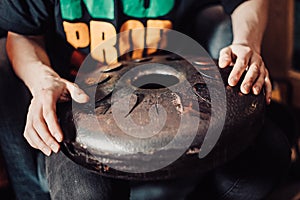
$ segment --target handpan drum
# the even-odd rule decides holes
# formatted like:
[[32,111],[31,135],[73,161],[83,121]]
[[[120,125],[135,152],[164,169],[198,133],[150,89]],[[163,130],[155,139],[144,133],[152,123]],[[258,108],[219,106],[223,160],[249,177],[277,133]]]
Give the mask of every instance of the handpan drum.
[[[188,61],[176,55],[161,55],[134,60],[125,61],[102,67],[81,77],[80,87],[84,89],[91,98],[90,102],[86,104],[66,103],[58,105],[58,113],[64,136],[62,147],[63,152],[74,162],[102,175],[117,178],[132,180],[152,180],[167,179],[204,173],[233,159],[253,143],[263,124],[265,101],[264,93],[257,95],[240,93],[240,83],[234,87],[228,86],[227,81],[231,68],[219,69],[213,61],[202,57],[191,57]],[[220,133],[216,143],[207,145],[212,150],[203,158],[199,158],[204,143],[217,135],[208,135],[208,130],[210,126],[214,128],[211,134],[219,134],[213,132],[215,127],[219,127]],[[223,103],[217,104],[212,107],[212,93],[216,94]],[[219,93],[217,85],[222,85],[224,93],[224,100]],[[222,111],[225,119],[223,125],[221,117]],[[216,69],[221,76],[213,75]],[[149,165],[149,170],[140,170]],[[113,107],[119,104],[116,111]],[[190,87],[186,87],[187,82]]]

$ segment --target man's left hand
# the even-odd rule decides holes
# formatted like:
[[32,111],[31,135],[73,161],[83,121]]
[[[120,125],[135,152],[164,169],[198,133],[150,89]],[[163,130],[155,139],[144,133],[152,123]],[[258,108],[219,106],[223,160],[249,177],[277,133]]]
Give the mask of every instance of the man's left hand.
[[266,102],[269,104],[271,101],[272,87],[271,82],[269,77],[269,73],[262,59],[261,55],[254,50],[250,47],[246,45],[242,44],[233,44],[224,48],[220,52],[219,61],[219,65],[222,69],[228,66],[233,65],[233,69],[229,76],[228,81],[229,86],[235,86],[238,82],[245,70],[247,71],[244,79],[242,82],[240,89],[242,93],[247,94],[252,91],[257,96],[262,90],[263,86],[265,87],[266,95]]

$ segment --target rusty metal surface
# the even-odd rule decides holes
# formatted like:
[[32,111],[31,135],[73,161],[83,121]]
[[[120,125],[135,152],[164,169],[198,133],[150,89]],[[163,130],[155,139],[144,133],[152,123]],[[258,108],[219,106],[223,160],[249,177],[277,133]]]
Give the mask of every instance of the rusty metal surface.
[[[194,64],[200,68],[200,73],[186,61],[174,55],[164,55],[138,60],[122,62],[102,68],[83,79],[84,89],[91,96],[96,86],[95,104],[86,104],[86,111],[73,109],[70,103],[59,105],[60,122],[65,136],[62,147],[65,154],[77,163],[102,175],[123,179],[148,180],[166,179],[206,172],[232,159],[249,146],[257,135],[263,123],[265,104],[263,92],[257,96],[252,94],[246,95],[240,94],[239,85],[235,87],[229,87],[226,80],[232,68],[219,69],[223,80],[213,76],[208,72],[217,68],[205,58],[194,58]],[[113,103],[111,99],[115,85],[122,75],[132,68],[143,63],[161,63],[176,69],[180,73],[164,72],[164,77],[151,77],[149,78],[168,78],[170,86],[176,85],[185,95],[175,93],[171,90],[158,84],[140,86],[139,77],[154,74],[159,76],[159,73],[151,71],[137,75],[127,82],[136,89],[130,100],[130,110],[125,117],[130,116],[134,122],[140,125],[146,125],[151,122],[147,114],[152,106],[162,105],[167,111],[166,124],[157,137],[145,140],[128,136],[122,132],[114,120],[111,109]],[[137,151],[143,152],[143,149],[163,146],[169,143],[175,136],[181,115],[200,118],[197,134],[191,145],[187,147],[184,154],[173,163],[159,170],[146,173],[127,173],[139,168],[138,164],[128,165],[129,160],[141,160],[141,164],[157,162],[152,157],[160,157],[160,159],[166,159],[175,152],[184,148],[179,144],[168,149],[151,151],[148,155],[141,156]],[[224,128],[216,145],[210,153],[204,159],[199,159],[198,154],[208,128],[208,124],[211,123],[211,113],[210,94],[206,85],[206,81],[217,82],[223,82],[226,89],[227,103],[227,110]],[[132,153],[125,154],[104,144],[106,137],[112,138],[116,144]],[[189,130],[191,125],[188,121],[184,126],[185,134],[180,138],[183,142],[191,134]],[[189,90],[181,88],[180,83],[185,77],[193,88]],[[89,119],[90,115],[97,116],[98,124]],[[80,122],[80,130],[75,128],[74,121]],[[90,112],[91,106],[95,106],[94,113]],[[216,108],[217,112],[222,112],[224,108]],[[117,166],[123,170],[115,170],[113,166]],[[96,127],[102,126],[102,132]]]

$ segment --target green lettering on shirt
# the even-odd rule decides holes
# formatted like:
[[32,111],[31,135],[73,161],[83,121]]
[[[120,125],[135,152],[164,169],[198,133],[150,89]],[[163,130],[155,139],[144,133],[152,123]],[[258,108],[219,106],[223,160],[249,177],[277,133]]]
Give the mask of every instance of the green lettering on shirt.
[[83,0],[87,8],[89,13],[93,18],[97,18],[114,19],[114,0]]
[[82,15],[81,0],[60,0],[60,6],[61,10],[62,18],[68,20],[72,20],[76,19],[81,18]]
[[[114,19],[114,0],[83,0],[83,2],[87,8],[88,11],[91,17],[94,18]],[[79,19],[82,17],[82,13],[81,0],[60,0],[60,4],[61,8],[62,18],[66,20],[72,20]]]
[[171,11],[174,6],[175,2],[174,1],[176,0],[150,0],[148,9],[144,7],[144,1],[146,0],[122,0],[124,13],[129,16],[139,18],[154,18],[166,15],[167,14]]

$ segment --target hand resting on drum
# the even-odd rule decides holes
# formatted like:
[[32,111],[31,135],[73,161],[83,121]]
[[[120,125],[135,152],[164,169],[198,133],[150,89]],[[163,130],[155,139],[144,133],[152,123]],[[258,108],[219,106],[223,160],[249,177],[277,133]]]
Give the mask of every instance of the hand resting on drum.
[[272,85],[269,77],[269,73],[265,65],[261,56],[261,45],[264,31],[266,26],[268,13],[268,1],[262,0],[254,0],[250,1],[247,1],[237,7],[231,15],[232,22],[233,38],[232,45],[224,48],[220,51],[219,62],[219,66],[222,68],[233,64],[233,69],[228,79],[228,84],[231,86],[236,86],[244,71],[247,71],[244,79],[241,85],[240,89],[242,93],[247,94],[251,91],[256,95],[260,93],[265,86],[266,98],[266,102],[269,104],[271,100]]
[[245,70],[247,71],[244,79],[240,87],[241,92],[245,94],[252,92],[257,96],[262,90],[263,86],[265,86],[266,96],[266,102],[270,104],[272,88],[271,82],[269,77],[269,73],[264,63],[260,54],[250,48],[249,46],[241,44],[233,44],[220,50],[219,65],[222,69],[223,68],[230,65],[234,66],[232,71],[228,79],[228,84],[231,86],[235,86],[238,82]]
[[16,73],[24,82],[29,89],[33,97],[30,103],[24,132],[24,136],[31,146],[42,151],[45,155],[49,156],[53,152],[58,152],[60,147],[59,142],[63,141],[63,134],[57,119],[56,110],[56,105],[57,101],[66,101],[72,99],[79,103],[86,103],[90,98],[76,85],[60,77],[50,66],[50,62],[44,49],[43,38],[40,36],[25,36],[13,33],[9,33],[7,38],[8,54]]
[[88,96],[79,88],[74,84],[64,79],[57,77],[50,76],[45,78],[45,82],[49,83],[48,87],[43,87],[34,92],[28,112],[24,135],[29,144],[33,147],[41,150],[45,154],[49,156],[51,153],[51,151],[57,153],[59,149],[59,142],[61,142],[63,138],[63,134],[57,119],[56,112],[56,101],[65,101],[70,100],[69,97],[79,103],[84,103],[88,101]]

